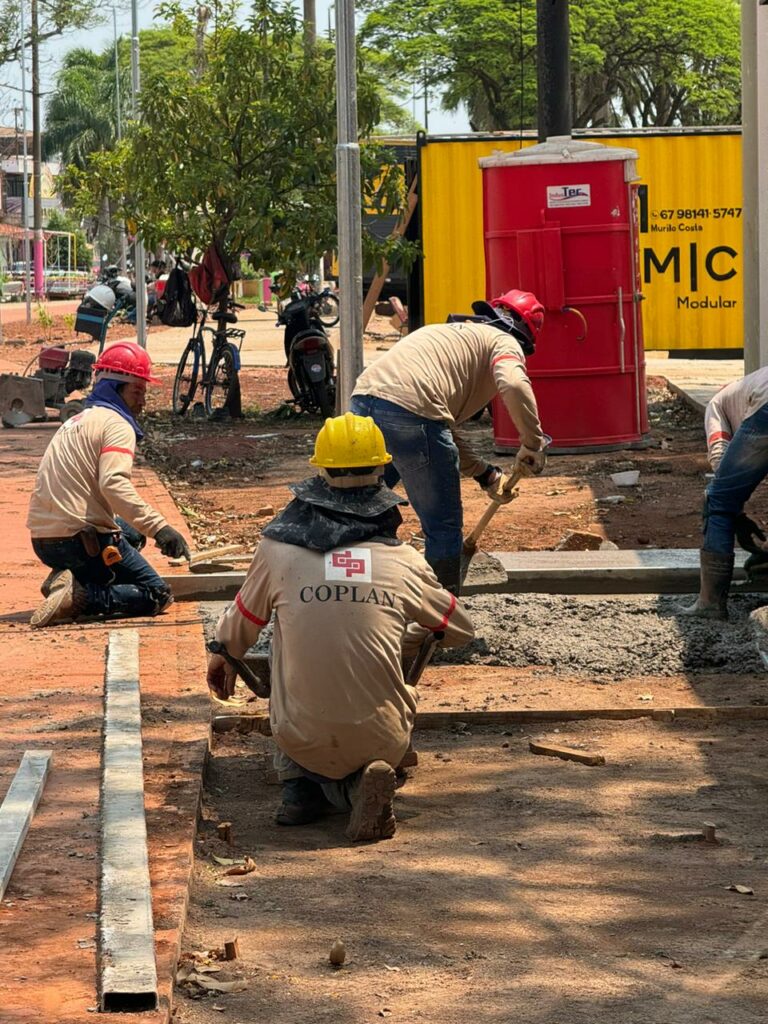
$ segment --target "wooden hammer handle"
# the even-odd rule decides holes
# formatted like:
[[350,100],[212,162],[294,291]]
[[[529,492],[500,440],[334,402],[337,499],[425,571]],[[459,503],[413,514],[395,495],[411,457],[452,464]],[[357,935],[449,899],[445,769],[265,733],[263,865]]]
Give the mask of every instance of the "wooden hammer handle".
[[[465,555],[475,551],[480,538],[500,507],[502,503],[492,499],[476,525],[464,540],[463,548]],[[504,489],[506,492],[510,492],[517,484],[523,475],[519,469],[515,469],[509,477]]]

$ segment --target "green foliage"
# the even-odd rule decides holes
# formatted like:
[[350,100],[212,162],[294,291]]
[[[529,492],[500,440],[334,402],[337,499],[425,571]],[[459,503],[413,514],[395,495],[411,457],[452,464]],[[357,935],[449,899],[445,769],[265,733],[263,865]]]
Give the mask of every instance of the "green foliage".
[[[81,28],[94,23],[98,18],[99,0],[40,0],[38,10],[39,27],[38,38],[41,43],[53,38],[72,28]],[[21,52],[19,0],[0,0],[0,65],[18,61]],[[29,46],[30,17],[28,13],[26,22],[27,32],[27,49]]]
[[48,217],[46,228],[50,231],[58,231],[67,232],[74,235],[74,243],[68,244],[67,238],[60,236],[54,236],[48,239],[46,243],[47,264],[51,266],[58,265],[62,270],[67,268],[68,255],[72,257],[74,269],[85,270],[90,269],[93,259],[93,250],[77,220],[70,214],[56,210],[52,210]]
[[[618,124],[657,125],[735,123],[739,118],[740,62],[739,0],[732,0],[586,0],[570,0],[573,115],[574,127]],[[514,130],[536,124],[536,6],[533,0],[360,0],[360,9],[367,13],[362,32],[363,41],[386,58],[390,78],[400,87],[408,80],[443,90],[443,106],[452,111],[465,103],[473,130]]]
[[[142,94],[142,119],[129,125],[124,143],[109,152],[95,153],[85,172],[71,167],[66,185],[75,192],[80,212],[93,213],[105,191],[113,197],[123,196],[122,213],[151,247],[161,244],[179,253],[201,252],[212,242],[228,257],[249,250],[253,267],[281,267],[291,277],[336,244],[335,135],[335,72],[333,48],[323,40],[307,52],[292,4],[279,0],[255,0],[245,21],[236,23],[233,9],[218,9],[211,34],[205,40],[205,67],[195,74],[180,66],[155,75]],[[382,173],[383,157],[373,146],[362,146],[364,206],[392,210],[403,200],[402,175],[396,166]],[[380,119],[379,83],[361,67],[358,80],[359,134],[367,136]],[[184,8],[165,6],[163,16],[186,25]],[[370,238],[365,251],[369,261],[382,254]],[[407,253],[406,242],[397,247]]]

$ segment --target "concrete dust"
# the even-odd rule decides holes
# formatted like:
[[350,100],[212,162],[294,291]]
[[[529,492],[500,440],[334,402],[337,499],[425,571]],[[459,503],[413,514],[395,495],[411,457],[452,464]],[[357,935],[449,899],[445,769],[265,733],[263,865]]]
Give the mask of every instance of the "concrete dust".
[[749,626],[749,613],[766,601],[759,595],[732,597],[729,603],[730,621],[722,622],[687,617],[679,612],[693,601],[693,596],[663,595],[612,596],[607,598],[537,594],[474,595],[463,599],[475,623],[476,639],[462,650],[437,652],[435,664],[472,664],[508,667],[546,666],[571,675],[586,674],[618,678],[630,676],[670,676],[688,672],[726,672],[736,674],[758,674],[764,672]]

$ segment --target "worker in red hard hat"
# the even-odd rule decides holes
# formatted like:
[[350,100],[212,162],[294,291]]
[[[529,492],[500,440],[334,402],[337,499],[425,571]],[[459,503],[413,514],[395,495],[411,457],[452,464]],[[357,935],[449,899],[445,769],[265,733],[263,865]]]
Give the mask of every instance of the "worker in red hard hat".
[[137,343],[120,341],[105,350],[94,365],[96,382],[83,411],[67,420],[55,434],[40,463],[27,519],[36,556],[51,570],[41,589],[45,600],[31,618],[31,627],[42,628],[87,615],[102,615],[117,618],[158,614],[172,602],[171,590],[139,552],[147,536],[153,538],[164,555],[171,557],[190,557],[185,538],[137,494],[131,480],[136,443],[144,436],[136,418],[144,408],[147,383],[154,383],[149,355]]
[[501,469],[475,454],[456,428],[484,408],[497,393],[503,401],[522,439],[514,467],[526,475],[542,473],[548,439],[541,428],[535,397],[526,372],[525,356],[533,354],[544,319],[544,308],[532,293],[514,290],[492,300],[473,303],[474,316],[452,315],[447,324],[428,325],[408,335],[364,370],[355,386],[350,408],[356,415],[371,416],[381,429],[394,462],[385,470],[385,482],[392,488],[400,478],[425,534],[425,556],[443,586],[457,594],[460,588],[463,517],[459,475],[471,476],[495,501],[509,501],[508,477]]

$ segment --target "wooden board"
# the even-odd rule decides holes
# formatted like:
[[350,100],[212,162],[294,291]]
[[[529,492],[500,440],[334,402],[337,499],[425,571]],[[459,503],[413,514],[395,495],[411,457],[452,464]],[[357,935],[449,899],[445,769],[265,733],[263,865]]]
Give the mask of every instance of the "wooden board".
[[542,743],[534,741],[529,741],[529,749],[532,754],[547,756],[579,763],[590,766],[605,765],[605,759],[603,755],[589,753],[562,746]]
[[43,791],[49,773],[52,760],[52,751],[33,750],[25,752],[0,809],[0,901],[4,895]]
[[139,632],[134,629],[110,631],[106,675],[104,742],[101,813],[102,827],[101,858],[99,975],[100,1007],[102,1011],[136,1011],[157,1009],[157,979],[145,816],[139,675]]
[[[648,718],[662,722],[708,720],[768,720],[768,706],[722,706],[647,707],[564,709],[547,709],[423,712],[416,713],[415,730],[462,729],[466,726],[492,726],[534,723],[576,721],[592,719],[625,720]],[[218,715],[213,718],[212,727],[214,732],[238,731],[242,733],[256,732],[271,736],[268,714],[258,713],[250,715]]]

